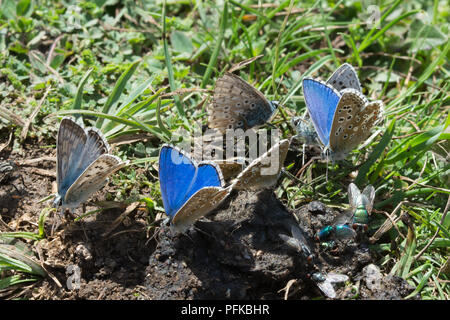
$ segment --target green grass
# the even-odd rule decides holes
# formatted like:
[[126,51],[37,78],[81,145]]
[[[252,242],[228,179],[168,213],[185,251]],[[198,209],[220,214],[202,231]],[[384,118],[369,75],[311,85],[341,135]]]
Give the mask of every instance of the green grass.
[[[48,115],[81,115],[86,122],[101,129],[111,141],[143,130],[156,138],[149,143],[140,142],[120,147],[119,156],[132,160],[133,165],[114,177],[113,182],[121,187],[122,198],[141,199],[149,204],[150,213],[162,208],[158,180],[136,177],[135,166],[145,166],[156,160],[160,144],[168,142],[178,129],[192,130],[195,122],[206,124],[206,104],[201,101],[208,96],[203,89],[213,89],[215,80],[234,64],[261,54],[261,58],[237,72],[271,99],[281,101],[282,107],[273,123],[289,138],[292,134],[285,119],[304,113],[305,107],[300,82],[306,75],[326,79],[341,63],[347,62],[357,67],[364,91],[369,98],[384,100],[386,113],[385,122],[378,127],[379,133],[365,148],[355,150],[345,163],[316,163],[307,169],[298,182],[285,176],[275,193],[293,209],[313,199],[342,207],[348,205],[346,189],[351,175],[360,188],[371,182],[377,191],[372,227],[380,226],[389,214],[403,201],[395,215],[408,214],[411,224],[400,222],[388,232],[388,238],[371,245],[380,258],[377,262],[386,272],[398,275],[410,282],[424,299],[448,299],[450,291],[448,284],[449,276],[439,272],[448,258],[450,238],[450,215],[443,219],[444,209],[450,195],[449,138],[450,44],[448,40],[450,7],[447,1],[280,1],[278,6],[256,7],[257,1],[165,1],[165,5],[152,1],[1,1],[0,26],[0,107],[11,111],[25,121],[49,91],[34,121],[34,127],[27,136],[52,142],[57,130]],[[0,130],[7,133],[16,127],[15,136],[20,137],[20,122],[0,114]],[[380,16],[378,23],[367,25],[369,4],[379,4]],[[151,190],[150,194],[139,193],[144,185]],[[328,180],[324,177],[328,164]],[[170,96],[176,89],[180,94]]]

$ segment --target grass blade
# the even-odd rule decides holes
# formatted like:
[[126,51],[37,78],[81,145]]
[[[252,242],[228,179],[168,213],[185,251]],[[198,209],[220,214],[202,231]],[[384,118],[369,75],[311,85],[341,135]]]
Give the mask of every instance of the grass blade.
[[[72,108],[75,109],[81,109],[83,93],[83,89],[86,82],[93,70],[94,69],[89,69],[91,70],[88,70],[81,80],[77,89],[76,97],[75,98]],[[77,118],[77,117],[78,116],[74,117]]]
[[395,123],[395,118],[390,124],[383,135],[380,142],[376,146],[366,162],[360,167],[358,174],[355,180],[355,185],[362,185],[364,181],[366,181],[368,173],[369,173],[370,169],[379,157],[380,158],[383,152],[391,141],[394,133]]
[[[173,68],[167,42],[166,18],[166,0],[164,0],[163,4],[162,21],[163,25],[162,38],[163,42],[164,52],[165,61],[168,73],[168,77],[170,88],[173,93],[177,88],[175,84]],[[186,115],[183,107],[181,103],[180,98],[176,95],[174,98],[175,104],[179,115],[186,121]]]
[[224,2],[221,20],[219,32],[215,47],[210,59],[201,84],[200,86],[203,90],[206,86],[210,80],[212,71],[214,67],[215,67],[217,63],[217,59],[221,48],[224,37],[225,31],[227,25],[228,15],[228,1],[226,0]]
[[[135,61],[137,62],[132,63],[128,69],[121,75],[115,85],[104,106],[102,110],[102,114],[106,114],[110,113],[110,109],[113,107],[120,97],[128,81],[131,77],[139,65],[140,61]],[[97,121],[96,126],[98,129],[102,129],[104,118],[99,118]]]

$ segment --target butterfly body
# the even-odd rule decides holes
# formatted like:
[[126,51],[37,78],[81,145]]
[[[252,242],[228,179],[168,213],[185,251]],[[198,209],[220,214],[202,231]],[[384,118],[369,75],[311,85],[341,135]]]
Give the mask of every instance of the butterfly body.
[[231,190],[230,188],[224,188],[224,181],[219,167],[214,163],[205,161],[198,164],[186,154],[177,148],[170,145],[163,145],[160,152],[159,159],[159,178],[163,202],[166,213],[171,219],[174,230],[182,232],[184,231],[199,218],[204,216],[215,208],[227,197]]
[[295,129],[297,133],[297,137],[301,138],[304,142],[307,145],[318,145],[320,141],[316,132],[314,126],[309,118],[307,119],[303,119],[300,117],[294,117],[291,121],[291,122]]
[[[355,74],[354,80],[342,81],[335,80],[329,81],[327,83],[309,78],[303,79],[303,90],[307,108],[309,114],[320,141],[330,153],[332,159],[337,160],[344,159],[348,153],[369,137],[372,127],[381,120],[383,111],[383,105],[381,101],[368,102],[364,95],[361,92],[359,81]],[[335,87],[329,83],[334,83]]]
[[217,80],[215,88],[212,106],[209,111],[209,115],[208,122],[210,127],[218,129],[223,133],[228,129],[241,129],[245,130],[254,127],[260,126],[266,123],[273,115],[278,105],[276,101],[268,101],[262,93],[233,73],[225,73],[222,77]]
[[110,148],[106,140],[98,130],[94,128],[83,128],[70,118],[66,117],[62,119],[58,132],[57,143],[57,194],[53,203],[54,207],[61,206],[64,208],[74,209],[87,200],[92,194],[100,189],[107,183],[107,177],[127,164],[119,158],[109,154]]

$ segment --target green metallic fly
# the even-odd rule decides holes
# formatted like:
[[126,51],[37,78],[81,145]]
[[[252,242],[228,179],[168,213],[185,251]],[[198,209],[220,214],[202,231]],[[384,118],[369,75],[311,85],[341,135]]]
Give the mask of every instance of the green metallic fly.
[[369,217],[371,213],[375,196],[375,188],[371,185],[366,186],[362,193],[355,184],[351,183],[348,188],[348,193],[350,206],[353,213],[352,226],[354,230],[363,229],[365,232],[368,229]]

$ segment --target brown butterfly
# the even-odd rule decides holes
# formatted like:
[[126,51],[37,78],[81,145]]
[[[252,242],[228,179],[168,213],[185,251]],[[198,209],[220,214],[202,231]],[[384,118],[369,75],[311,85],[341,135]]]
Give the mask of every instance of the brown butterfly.
[[219,130],[223,133],[228,129],[235,129],[240,128],[244,130],[262,125],[269,121],[278,106],[278,101],[268,101],[262,93],[233,73],[225,73],[222,77],[217,80],[214,93],[212,106],[210,108],[208,122],[210,128],[215,128]]

